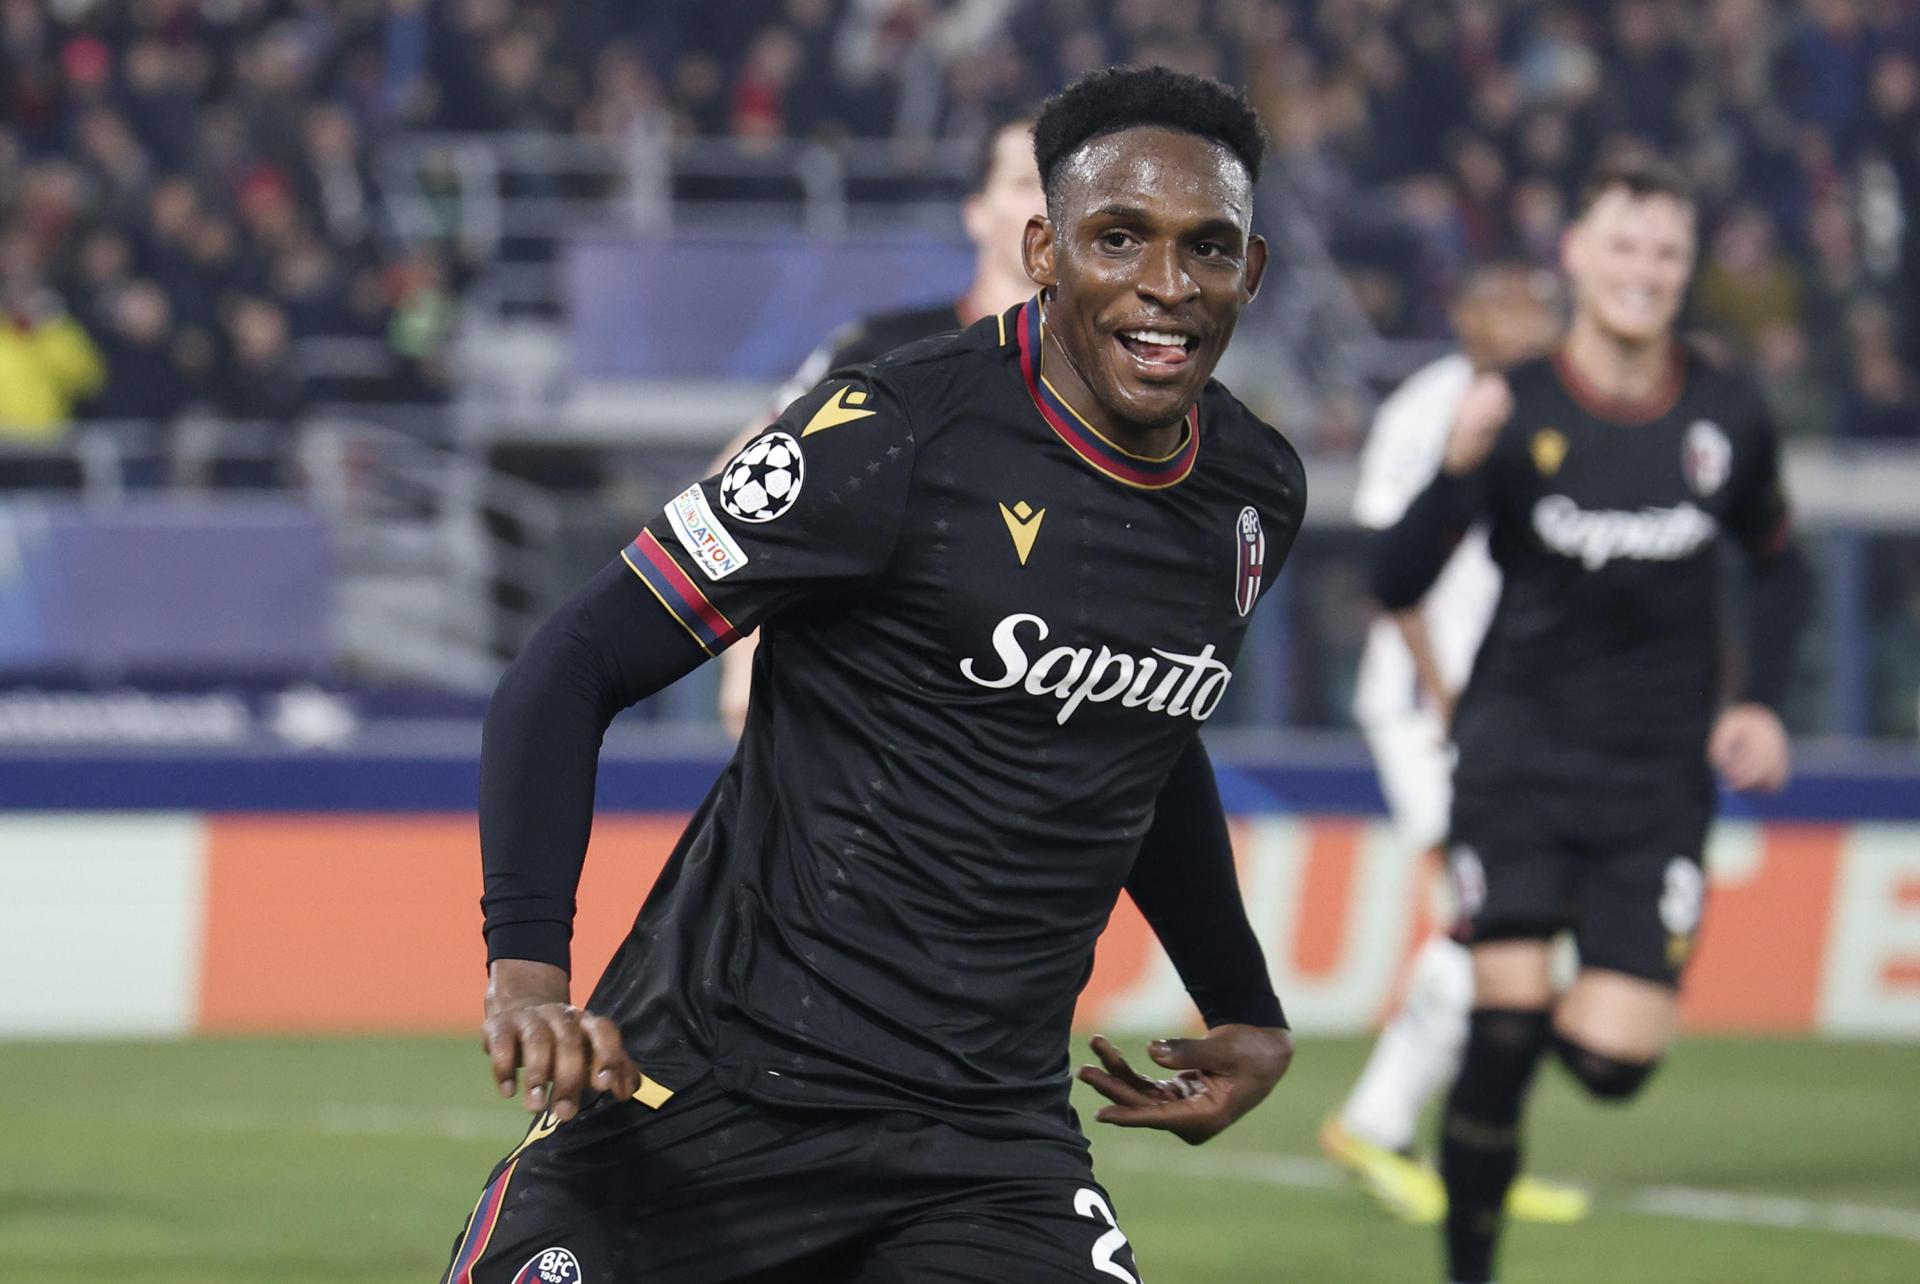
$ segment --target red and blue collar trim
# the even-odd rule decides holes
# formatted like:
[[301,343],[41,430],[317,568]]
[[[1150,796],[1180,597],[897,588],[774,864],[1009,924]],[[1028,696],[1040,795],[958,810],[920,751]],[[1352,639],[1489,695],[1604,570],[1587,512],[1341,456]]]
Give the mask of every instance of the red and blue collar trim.
[[1073,409],[1048,382],[1041,370],[1041,348],[1044,332],[1041,307],[1037,297],[1021,306],[1015,325],[1022,374],[1029,393],[1044,420],[1073,451],[1103,474],[1134,488],[1156,490],[1176,485],[1192,472],[1200,445],[1198,406],[1189,409],[1184,437],[1178,447],[1169,455],[1155,459],[1130,453],[1105,437]]

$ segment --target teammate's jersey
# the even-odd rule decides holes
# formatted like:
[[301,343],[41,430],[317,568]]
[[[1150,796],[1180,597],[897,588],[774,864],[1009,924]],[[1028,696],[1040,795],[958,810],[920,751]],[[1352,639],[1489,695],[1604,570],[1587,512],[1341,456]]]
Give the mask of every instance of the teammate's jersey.
[[842,367],[871,362],[901,346],[962,329],[969,323],[962,315],[959,300],[943,304],[874,314],[853,320],[835,330],[823,343],[811,351],[794,373],[776,390],[772,412],[776,415],[816,385],[830,373]]
[[[1438,472],[1456,412],[1475,374],[1467,357],[1453,353],[1416,370],[1380,407],[1360,458],[1353,517],[1363,528],[1381,530],[1393,525]],[[1462,541],[1419,606],[1441,673],[1450,690],[1458,692],[1465,683],[1499,593],[1499,573],[1487,551],[1485,530],[1477,526]],[[1429,693],[1420,692],[1412,656],[1396,623],[1383,615],[1371,625],[1356,679],[1353,714],[1361,726],[1378,727],[1413,714],[1429,702]]]
[[1173,763],[1225,694],[1251,611],[1293,542],[1304,504],[1303,470],[1293,448],[1216,383],[1209,383],[1173,454],[1153,460],[1124,453],[1081,421],[1039,374],[1041,308],[1032,301],[954,335],[924,342],[826,380],[710,479],[679,494],[624,553],[637,575],[702,646],[714,652],[756,625],[762,635],[747,723],[737,754],[696,815],[590,1003],[622,1026],[639,1066],[672,1088],[714,1066],[729,1084],[762,1100],[804,1105],[921,1110],[988,1131],[1068,1133],[1068,1023],[1103,929]]
[[1588,389],[1561,357],[1526,362],[1508,375],[1515,409],[1475,481],[1494,559],[1505,577],[1501,596],[1457,716],[1458,786],[1542,776],[1598,788],[1704,787],[1706,735],[1718,701],[1717,536],[1724,533],[1757,550],[1785,541],[1788,511],[1779,478],[1777,437],[1752,387],[1678,347],[1669,387],[1646,405],[1622,405]]

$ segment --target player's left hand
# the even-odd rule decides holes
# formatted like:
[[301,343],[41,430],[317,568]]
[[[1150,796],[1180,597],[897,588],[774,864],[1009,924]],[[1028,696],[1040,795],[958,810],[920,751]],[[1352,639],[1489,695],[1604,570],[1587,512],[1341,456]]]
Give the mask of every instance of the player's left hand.
[[1756,702],[1732,705],[1720,714],[1709,736],[1708,759],[1728,787],[1736,791],[1777,791],[1785,785],[1790,775],[1791,757],[1787,734],[1778,716],[1769,708]]
[[1285,1074],[1293,1058],[1293,1040],[1288,1030],[1229,1024],[1212,1028],[1204,1038],[1156,1040],[1148,1045],[1148,1053],[1159,1066],[1177,1072],[1171,1080],[1153,1080],[1134,1071],[1117,1047],[1103,1036],[1095,1035],[1090,1044],[1103,1066],[1081,1066],[1077,1077],[1114,1103],[1097,1112],[1098,1121],[1124,1127],[1145,1127],[1168,1131],[1195,1146],[1220,1133],[1263,1100]]

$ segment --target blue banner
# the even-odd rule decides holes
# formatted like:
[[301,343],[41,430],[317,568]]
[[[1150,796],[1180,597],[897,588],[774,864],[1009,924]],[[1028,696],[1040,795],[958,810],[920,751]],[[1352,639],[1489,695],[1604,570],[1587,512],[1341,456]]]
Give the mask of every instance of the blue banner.
[[322,671],[328,659],[328,614],[332,561],[325,527],[315,515],[284,499],[226,500],[202,504],[135,499],[107,508],[53,500],[0,502],[0,675],[170,673],[296,674]]

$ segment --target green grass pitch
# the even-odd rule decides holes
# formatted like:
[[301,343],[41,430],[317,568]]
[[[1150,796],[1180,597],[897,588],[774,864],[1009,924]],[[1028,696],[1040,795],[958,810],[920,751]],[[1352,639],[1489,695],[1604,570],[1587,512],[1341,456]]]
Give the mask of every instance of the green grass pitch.
[[[491,1096],[475,1039],[0,1043],[0,1277],[77,1284],[434,1281],[486,1171],[523,1131],[523,1117]],[[1683,1043],[1642,1100],[1620,1110],[1587,1103],[1552,1069],[1533,1102],[1530,1141],[1536,1171],[1585,1179],[1596,1191],[1596,1215],[1576,1228],[1520,1227],[1509,1236],[1502,1277],[1506,1284],[1808,1284],[1920,1282],[1920,1047],[1825,1042],[1703,1039]],[[1439,1279],[1436,1232],[1391,1222],[1317,1160],[1313,1132],[1359,1068],[1364,1042],[1305,1038],[1291,1078],[1261,1110],[1207,1147],[1094,1125],[1096,1162],[1151,1284],[1398,1284]]]

